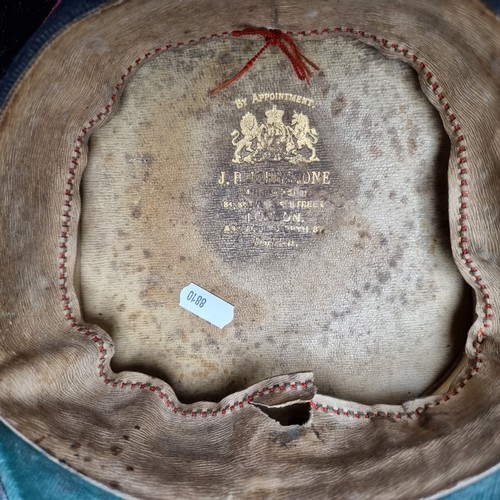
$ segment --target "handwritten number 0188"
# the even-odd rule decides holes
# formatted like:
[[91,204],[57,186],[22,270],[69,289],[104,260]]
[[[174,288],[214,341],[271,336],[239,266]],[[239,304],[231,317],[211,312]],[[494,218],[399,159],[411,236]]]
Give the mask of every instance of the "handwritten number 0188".
[[188,301],[193,302],[202,309],[205,304],[206,302],[206,299],[202,297],[203,296],[197,294],[192,291],[191,290],[188,294],[187,299]]

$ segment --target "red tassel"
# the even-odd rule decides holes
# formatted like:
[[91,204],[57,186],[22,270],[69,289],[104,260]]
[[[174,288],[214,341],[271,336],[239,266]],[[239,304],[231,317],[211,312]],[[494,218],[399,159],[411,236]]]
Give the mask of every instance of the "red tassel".
[[278,47],[289,59],[299,79],[304,80],[310,83],[310,78],[312,74],[309,66],[319,71],[319,67],[304,55],[300,51],[291,36],[277,29],[257,28],[248,28],[238,31],[232,31],[231,36],[238,37],[252,35],[264,36],[265,44],[245,65],[237,74],[220,84],[209,92],[212,94],[225,88],[234,82],[246,73],[253,65],[260,56],[272,45]]

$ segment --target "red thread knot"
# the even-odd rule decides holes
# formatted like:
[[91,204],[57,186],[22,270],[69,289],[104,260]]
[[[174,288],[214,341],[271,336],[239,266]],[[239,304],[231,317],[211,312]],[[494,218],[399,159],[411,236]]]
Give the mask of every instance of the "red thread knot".
[[210,91],[211,94],[221,90],[233,83],[246,73],[263,53],[271,46],[277,46],[290,61],[298,78],[304,81],[310,82],[311,72],[310,67],[319,71],[319,67],[305,56],[299,49],[290,35],[277,29],[257,28],[248,27],[242,30],[231,32],[232,37],[251,36],[262,36],[265,42],[263,47],[253,56],[237,74],[223,82]]

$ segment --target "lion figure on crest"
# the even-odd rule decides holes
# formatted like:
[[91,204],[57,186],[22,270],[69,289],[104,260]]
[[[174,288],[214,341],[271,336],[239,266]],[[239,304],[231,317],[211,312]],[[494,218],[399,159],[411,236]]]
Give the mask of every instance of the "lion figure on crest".
[[310,128],[309,123],[309,119],[305,114],[294,111],[290,129],[296,140],[296,146],[297,150],[301,150],[304,147],[308,148],[311,153],[310,157],[306,160],[308,162],[319,161],[319,159],[316,155],[316,149],[314,145],[318,142],[318,134],[315,128]]
[[[248,112],[242,117],[240,124],[242,138],[239,138],[241,133],[237,130],[233,130],[231,134],[233,138],[232,143],[236,148],[232,162],[235,163],[255,163],[253,156],[255,155],[256,149],[253,148],[258,148],[258,141],[260,133],[260,127],[256,118],[252,113]],[[249,154],[243,157],[241,154],[243,150],[251,154]]]

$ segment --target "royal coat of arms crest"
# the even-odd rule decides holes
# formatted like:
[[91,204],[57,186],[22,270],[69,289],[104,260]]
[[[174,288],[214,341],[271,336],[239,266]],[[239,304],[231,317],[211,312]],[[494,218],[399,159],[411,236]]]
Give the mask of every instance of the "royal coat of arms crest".
[[291,124],[287,125],[283,122],[284,111],[274,106],[265,112],[266,121],[260,124],[254,114],[247,112],[240,120],[240,130],[233,130],[231,134],[233,138],[232,143],[236,148],[232,162],[253,164],[266,161],[286,161],[290,163],[309,163],[319,161],[315,146],[318,140],[318,134],[315,128],[310,127],[309,118],[302,112],[293,112]]

